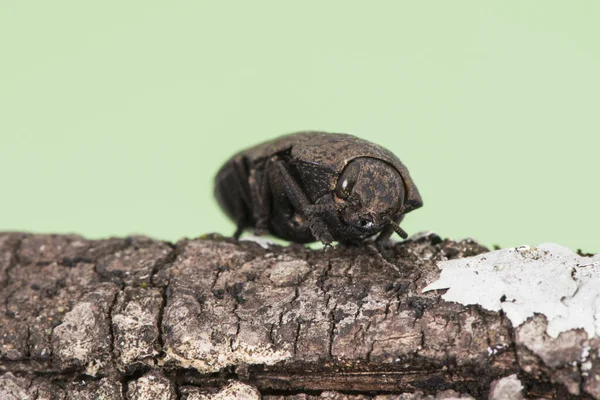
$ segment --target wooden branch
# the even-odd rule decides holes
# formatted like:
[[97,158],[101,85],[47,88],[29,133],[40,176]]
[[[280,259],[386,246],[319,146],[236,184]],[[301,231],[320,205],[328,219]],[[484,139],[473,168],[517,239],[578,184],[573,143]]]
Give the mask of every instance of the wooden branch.
[[[502,313],[442,300],[440,291],[422,292],[425,287],[439,277],[438,261],[472,256],[488,251],[473,241],[442,240],[434,234],[399,243],[381,255],[372,247],[337,247],[329,251],[307,249],[299,245],[263,248],[257,243],[213,236],[171,244],[142,237],[90,241],[75,235],[0,234],[0,399],[205,399],[236,398],[259,399],[429,399],[470,398],[512,399],[529,398],[600,398],[600,339],[588,337],[584,330],[572,330],[554,338],[546,334],[546,319],[539,314],[515,329]],[[587,352],[586,365],[582,366],[582,352]]]

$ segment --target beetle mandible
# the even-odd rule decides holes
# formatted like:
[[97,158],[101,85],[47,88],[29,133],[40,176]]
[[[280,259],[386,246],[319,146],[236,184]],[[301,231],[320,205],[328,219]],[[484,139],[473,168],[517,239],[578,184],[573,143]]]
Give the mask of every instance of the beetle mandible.
[[238,227],[233,237],[238,238],[245,229],[254,228],[254,232],[259,235],[268,232],[277,237],[294,242],[305,243],[317,241],[329,246],[333,241],[345,243],[361,242],[379,233],[377,241],[381,243],[388,240],[394,231],[404,239],[408,235],[399,225],[405,214],[424,205],[422,199],[406,168],[395,155],[381,146],[348,134],[317,132],[298,132],[280,137],[257,145],[237,153],[220,168],[215,179],[215,196],[221,207]]

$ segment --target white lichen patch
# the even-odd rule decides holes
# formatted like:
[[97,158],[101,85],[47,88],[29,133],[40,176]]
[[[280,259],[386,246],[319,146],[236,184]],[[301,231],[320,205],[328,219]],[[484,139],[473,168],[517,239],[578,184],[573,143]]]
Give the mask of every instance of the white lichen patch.
[[555,339],[562,332],[580,328],[584,329],[590,338],[595,336],[600,337],[600,254],[590,257],[583,257],[576,254],[569,249],[556,244],[543,244],[537,247],[524,246],[499,250],[467,258],[439,262],[438,265],[442,271],[439,279],[426,287],[423,291],[449,289],[443,296],[444,300],[469,305],[477,304],[488,310],[496,311],[503,310],[514,326],[519,326],[535,313],[543,314],[548,321],[547,333]]

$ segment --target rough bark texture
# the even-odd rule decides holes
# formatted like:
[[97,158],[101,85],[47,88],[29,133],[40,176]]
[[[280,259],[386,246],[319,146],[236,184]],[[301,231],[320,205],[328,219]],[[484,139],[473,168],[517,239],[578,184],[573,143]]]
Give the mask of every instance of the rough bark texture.
[[589,338],[580,330],[567,332],[554,339],[545,335],[545,317],[535,316],[515,330],[502,314],[443,301],[439,292],[422,293],[422,289],[439,276],[436,261],[478,254],[487,250],[471,240],[455,242],[429,235],[399,243],[385,253],[385,259],[372,247],[338,247],[330,251],[310,250],[300,246],[262,248],[256,242],[237,242],[216,236],[181,241],[174,245],[141,237],[90,241],[78,236],[5,233],[0,238],[0,399],[259,399],[445,399],[600,398],[600,339]]

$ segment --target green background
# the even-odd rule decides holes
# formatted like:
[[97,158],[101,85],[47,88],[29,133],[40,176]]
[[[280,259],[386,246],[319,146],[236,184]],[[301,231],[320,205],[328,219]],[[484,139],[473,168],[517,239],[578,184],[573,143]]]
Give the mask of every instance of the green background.
[[0,10],[0,230],[80,233],[93,238],[139,233],[170,240],[215,231],[230,235],[235,227],[221,213],[212,196],[212,178],[222,162],[240,148],[289,132],[310,129],[352,133],[390,148],[408,166],[426,204],[406,218],[403,227],[411,233],[430,230],[451,238],[473,237],[487,245],[513,246],[551,241],[592,252],[600,251],[598,196],[600,112],[600,3],[596,1],[553,2],[549,1],[444,1],[432,2],[380,1],[353,3],[346,1],[213,1],[127,1],[89,2],[78,1],[1,1]]

